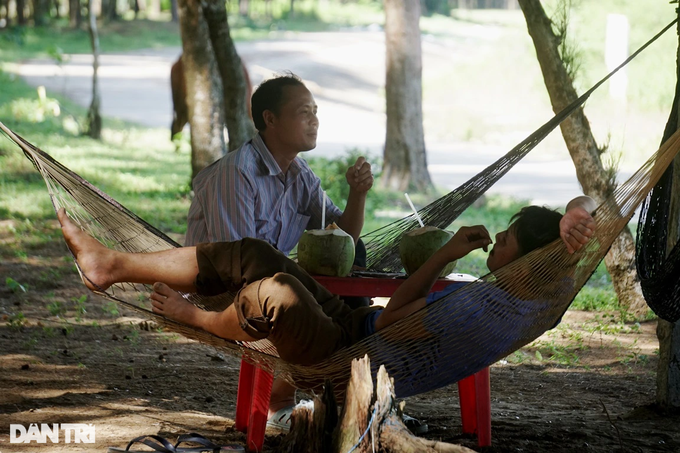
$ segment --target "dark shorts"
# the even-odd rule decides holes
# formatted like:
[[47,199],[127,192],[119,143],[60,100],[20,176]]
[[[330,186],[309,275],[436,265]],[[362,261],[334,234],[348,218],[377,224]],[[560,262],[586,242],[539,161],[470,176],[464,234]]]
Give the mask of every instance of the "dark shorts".
[[267,338],[276,348],[281,358],[292,363],[310,365],[324,360],[340,349],[351,345],[365,337],[365,317],[381,307],[366,307],[352,309],[338,296],[329,292],[294,262],[265,242],[257,239],[247,238],[239,241],[199,244],[196,251],[199,271],[196,281],[197,292],[204,295],[213,295],[229,291],[238,291],[234,303],[241,328],[250,336],[257,339]]

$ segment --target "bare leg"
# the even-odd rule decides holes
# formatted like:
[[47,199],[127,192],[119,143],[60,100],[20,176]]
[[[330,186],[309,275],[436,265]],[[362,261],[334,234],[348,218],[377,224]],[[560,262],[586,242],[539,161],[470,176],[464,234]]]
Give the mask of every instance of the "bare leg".
[[[82,271],[89,280],[84,283],[92,290],[105,289],[114,283],[125,282],[150,284],[162,279],[169,282],[171,286],[180,291],[195,292],[194,281],[198,272],[195,247],[187,247],[153,253],[126,253],[110,250],[76,226],[67,216],[64,210],[60,208],[58,215],[66,242],[75,256]],[[165,301],[159,296],[152,300],[154,312],[207,331],[223,338],[241,341],[253,341],[254,339],[243,332],[239,325],[237,315],[232,305],[222,312],[210,312],[199,309],[182,298],[179,304]],[[169,290],[168,286],[157,283],[154,287],[157,293]]]
[[240,326],[235,308],[233,304],[220,312],[206,311],[196,307],[163,283],[155,283],[153,287],[154,291],[151,295],[153,312],[204,330],[222,338],[239,341],[255,341],[256,339],[246,334]]
[[114,283],[125,282],[151,284],[160,280],[165,281],[172,287],[180,291],[195,292],[194,282],[198,272],[195,247],[186,247],[152,253],[126,253],[110,250],[83,231],[68,218],[64,209],[59,209],[58,215],[67,244],[75,256],[81,270],[89,280],[85,282],[86,286],[93,290],[101,289],[105,290]]

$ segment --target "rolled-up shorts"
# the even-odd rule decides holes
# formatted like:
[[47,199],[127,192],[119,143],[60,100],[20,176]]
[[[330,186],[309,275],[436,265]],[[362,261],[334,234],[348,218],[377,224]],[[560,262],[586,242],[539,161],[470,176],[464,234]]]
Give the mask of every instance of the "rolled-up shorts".
[[366,316],[381,307],[363,307],[353,310],[336,295],[329,292],[294,262],[267,243],[257,239],[247,238],[239,241],[198,244],[196,252],[199,270],[196,280],[196,288],[201,295],[213,295],[229,291],[237,291],[234,303],[240,326],[250,337],[257,339],[267,338],[276,348],[281,358],[292,363],[310,365],[324,360],[340,349],[351,345],[365,337]]

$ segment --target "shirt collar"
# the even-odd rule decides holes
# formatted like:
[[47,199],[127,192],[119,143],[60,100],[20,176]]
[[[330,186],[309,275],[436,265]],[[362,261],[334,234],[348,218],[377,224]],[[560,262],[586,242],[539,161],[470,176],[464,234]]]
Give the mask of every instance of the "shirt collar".
[[[267,147],[259,133],[252,139],[252,144],[260,156],[267,172],[264,174],[275,176],[282,175],[282,170]],[[286,179],[290,178],[295,179],[301,171],[301,165],[299,161],[299,157],[296,157],[291,163],[289,167]]]

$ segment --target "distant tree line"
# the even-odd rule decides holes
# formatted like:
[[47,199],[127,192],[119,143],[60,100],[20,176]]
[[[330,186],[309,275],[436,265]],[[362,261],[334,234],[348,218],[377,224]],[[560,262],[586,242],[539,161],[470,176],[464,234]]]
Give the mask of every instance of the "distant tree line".
[[[13,25],[26,25],[43,26],[53,19],[68,18],[70,26],[78,29],[89,14],[89,0],[0,0],[0,27],[5,27]],[[155,17],[163,11],[170,11],[173,21],[178,21],[177,8],[177,0],[94,0],[91,5],[97,18],[114,21],[130,11],[134,12],[135,17],[142,12],[147,17]],[[518,9],[518,0],[421,0],[422,15],[430,15],[436,13],[449,15],[452,9]],[[256,1],[262,1],[271,16],[271,0],[237,0],[240,16],[249,16],[249,3]],[[290,15],[294,14],[295,0],[290,0]],[[339,0],[343,3],[350,3],[352,0]]]
[[33,25],[38,27],[46,25],[50,20],[68,18],[70,27],[79,28],[89,14],[90,4],[96,17],[112,21],[119,19],[121,15],[130,11],[134,12],[135,17],[142,12],[148,17],[157,16],[162,11],[170,11],[174,21],[177,21],[177,0],[95,0],[91,2],[87,0],[0,0],[0,23],[5,27],[15,25]]

